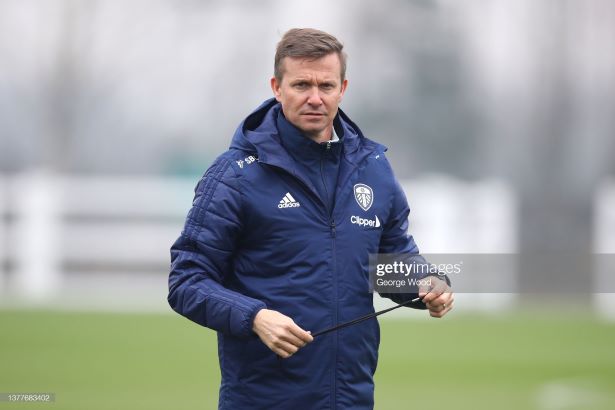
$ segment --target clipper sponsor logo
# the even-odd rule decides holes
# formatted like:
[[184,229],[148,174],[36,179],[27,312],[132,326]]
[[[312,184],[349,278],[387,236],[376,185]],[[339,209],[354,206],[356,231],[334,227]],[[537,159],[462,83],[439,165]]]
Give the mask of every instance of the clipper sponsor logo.
[[278,208],[282,209],[283,208],[289,208],[300,207],[300,203],[296,201],[292,195],[288,192],[287,192],[283,198],[279,201]]
[[361,227],[378,228],[382,225],[381,224],[376,214],[375,219],[375,220],[368,219],[353,215],[350,219],[351,223],[354,224],[361,226]]

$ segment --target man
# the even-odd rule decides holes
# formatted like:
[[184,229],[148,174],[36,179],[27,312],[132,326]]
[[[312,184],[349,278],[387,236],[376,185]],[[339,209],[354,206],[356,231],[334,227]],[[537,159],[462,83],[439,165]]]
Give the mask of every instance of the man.
[[[184,230],[171,249],[172,260],[168,300],[173,309],[193,321],[217,331],[221,379],[219,409],[372,409],[379,339],[378,321],[373,319],[313,338],[311,333],[373,312],[373,294],[369,292],[368,257],[370,253],[418,254],[418,248],[407,232],[409,208],[384,153],[386,148],[364,137],[359,128],[338,108],[348,84],[345,77],[346,57],[337,38],[314,29],[292,29],[283,36],[277,48],[271,86],[275,98],[266,101],[242,122],[235,133],[229,150],[218,158],[198,183]],[[445,282],[434,277],[430,288],[421,291],[422,301],[412,307],[428,309],[432,317],[443,317],[452,307],[453,295]],[[385,295],[400,303],[416,295]]]

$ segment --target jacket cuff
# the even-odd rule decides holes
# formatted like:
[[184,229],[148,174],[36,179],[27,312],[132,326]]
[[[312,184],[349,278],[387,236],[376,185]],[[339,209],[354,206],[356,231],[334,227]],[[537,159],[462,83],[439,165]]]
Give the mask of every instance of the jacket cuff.
[[268,308],[264,302],[254,299],[254,302],[248,311],[245,315],[238,333],[237,336],[241,337],[245,337],[254,336],[253,327],[254,318],[259,311]]

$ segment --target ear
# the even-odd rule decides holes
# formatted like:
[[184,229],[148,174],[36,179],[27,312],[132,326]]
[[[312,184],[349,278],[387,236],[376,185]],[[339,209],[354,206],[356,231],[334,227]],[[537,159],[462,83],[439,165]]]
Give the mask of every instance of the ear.
[[272,77],[270,81],[271,88],[273,92],[274,96],[278,102],[280,102],[281,94],[280,89],[280,85],[275,77]]
[[342,82],[341,89],[339,96],[338,101],[341,102],[348,84],[348,80],[346,79]]

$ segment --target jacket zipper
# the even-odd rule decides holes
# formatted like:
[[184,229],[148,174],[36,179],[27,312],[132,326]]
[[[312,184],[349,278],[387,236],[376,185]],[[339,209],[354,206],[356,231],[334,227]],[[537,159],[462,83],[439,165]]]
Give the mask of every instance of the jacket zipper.
[[[329,196],[325,178],[324,176],[324,172],[323,165],[324,161],[325,151],[323,150],[320,155],[320,166],[321,180],[323,184],[324,189],[326,198],[324,198],[324,200],[325,206],[329,221],[331,221],[332,215],[332,211],[329,207]],[[330,150],[330,142],[327,142],[326,150]]]
[[[333,218],[331,215],[330,224],[332,247],[332,272],[334,288],[333,290],[334,294],[334,325],[337,325],[339,312],[338,311],[338,278],[336,268],[336,226]],[[334,332],[334,344],[333,379],[333,404],[332,409],[337,408],[336,402],[337,392],[337,387],[336,383],[337,379],[337,356],[339,344],[339,332]]]
[[[317,194],[313,193],[311,189],[300,179],[285,169],[276,165],[264,163],[279,169],[285,172],[299,182],[305,189],[308,192],[322,202],[327,213],[328,221],[332,244],[332,268],[334,303],[334,325],[338,324],[338,303],[337,299],[338,289],[338,279],[336,269],[336,260],[335,256],[336,252],[335,248],[336,232],[336,225],[333,216],[333,209],[329,208],[328,199],[328,195],[323,173],[323,166],[322,155],[321,157],[320,165],[321,171],[321,178],[325,187],[325,191],[327,196],[326,200],[319,198]],[[335,332],[333,343],[334,345],[334,355],[332,381],[332,409],[336,408],[336,395],[337,387],[336,383],[337,373],[337,354],[339,343],[338,332]],[[326,146],[326,150],[331,149],[331,144],[329,141]],[[335,204],[335,197],[333,207]]]
[[[329,196],[323,169],[324,156],[331,148],[331,143],[329,140],[326,144],[325,149],[321,152],[320,163],[321,181],[322,179],[326,197],[324,201],[328,216],[332,247],[332,272],[333,284],[334,320],[333,324],[335,325],[339,322],[338,295],[338,280],[336,268],[336,249],[335,245],[336,239],[336,228],[335,221],[333,217],[333,210],[335,206],[335,198],[333,198],[333,203],[331,208],[329,202]],[[337,355],[339,343],[339,337],[338,332],[335,332],[333,342],[334,347],[333,351],[333,355],[332,394],[332,409],[336,408],[337,386]]]

